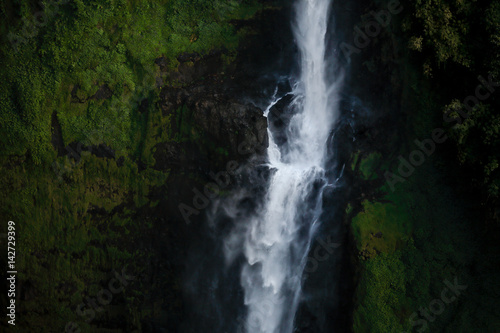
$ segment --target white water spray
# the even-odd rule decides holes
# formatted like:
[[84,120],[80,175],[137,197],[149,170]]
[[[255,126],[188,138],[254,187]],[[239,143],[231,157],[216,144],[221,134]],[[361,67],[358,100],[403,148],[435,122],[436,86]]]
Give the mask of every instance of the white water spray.
[[326,69],[325,56],[327,24],[329,14],[330,0],[298,0],[294,25],[294,33],[301,55],[301,74],[300,79],[293,93],[295,97],[293,102],[298,112],[291,118],[287,133],[287,149],[281,149],[274,140],[273,133],[269,131],[270,145],[268,151],[269,166],[273,171],[262,211],[252,218],[245,227],[236,230],[228,239],[243,239],[243,251],[247,261],[242,270],[241,283],[245,292],[245,304],[248,310],[245,326],[246,333],[289,333],[293,331],[293,324],[300,297],[302,276],[315,226],[321,212],[321,190],[314,190],[314,185],[326,186],[324,164],[327,140],[337,113],[336,99],[334,95],[338,84],[329,84],[325,77]]

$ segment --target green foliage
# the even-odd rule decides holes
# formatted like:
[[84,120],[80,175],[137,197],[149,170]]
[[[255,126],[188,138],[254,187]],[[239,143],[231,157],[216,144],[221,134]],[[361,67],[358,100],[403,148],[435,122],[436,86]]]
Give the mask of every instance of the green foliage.
[[[427,307],[432,300],[439,296],[445,285],[443,281],[447,280],[451,281],[456,277],[463,283],[469,286],[468,293],[460,298],[432,323],[429,323],[431,331],[441,331],[452,324],[469,331],[489,325],[494,322],[495,314],[485,316],[481,325],[466,313],[471,311],[476,313],[475,302],[485,302],[494,307],[487,295],[493,284],[471,274],[468,269],[476,260],[478,244],[471,234],[470,224],[450,190],[439,181],[441,175],[430,165],[424,165],[392,194],[386,196],[379,202],[373,204],[365,202],[363,211],[353,219],[353,231],[360,254],[362,273],[356,292],[356,308],[354,314],[354,332],[399,332],[411,328],[410,316],[421,307]],[[488,268],[481,268],[481,274],[493,274]],[[455,319],[458,317],[464,318],[458,325]]]
[[[144,262],[149,254],[128,245],[132,238],[146,233],[153,224],[136,219],[135,213],[139,208],[159,204],[150,200],[150,192],[166,183],[170,171],[155,171],[154,150],[157,144],[171,141],[171,117],[163,115],[157,107],[159,91],[158,78],[169,84],[169,75],[177,70],[177,57],[183,52],[198,52],[201,56],[215,49],[225,49],[227,59],[233,59],[242,33],[235,30],[231,21],[250,18],[260,7],[256,1],[147,0],[84,0],[45,2],[43,26],[34,26],[35,12],[41,13],[38,4],[30,0],[2,2],[0,6],[0,81],[0,143],[3,149],[0,159],[0,184],[2,188],[0,214],[3,219],[19,222],[17,246],[23,254],[17,257],[20,281],[31,285],[36,297],[22,301],[18,309],[24,316],[14,330],[20,332],[63,331],[67,321],[78,321],[83,332],[96,332],[96,323],[86,324],[74,311],[86,296],[94,296],[109,279],[111,270]],[[105,144],[115,152],[115,158],[100,158],[83,150],[77,160],[63,149],[72,143],[88,146]],[[136,291],[132,288],[123,295],[129,302],[124,310],[131,313],[129,324],[140,328],[141,320]],[[168,62],[167,70],[160,71],[154,60],[163,56]],[[60,133],[51,125],[54,112],[60,126]],[[181,134],[192,134],[183,132],[191,126],[186,120]],[[143,269],[138,265],[133,275],[138,275]],[[63,142],[52,141],[59,133]]]
[[0,118],[2,134],[0,141],[8,154],[23,154],[29,152],[34,162],[40,164],[44,156],[48,154],[50,159],[49,147],[50,137],[50,114],[46,111],[46,105],[51,102],[46,99],[47,94],[53,92],[51,83],[53,76],[41,63],[39,59],[31,52],[26,51],[15,55],[10,54],[6,60],[1,62],[0,77],[3,83],[0,89]]
[[409,5],[413,15],[405,23],[404,27],[409,30],[412,35],[409,39],[409,48],[429,55],[425,63],[429,71],[434,64],[441,65],[448,61],[452,61],[466,67],[470,67],[472,63],[469,50],[470,46],[467,42],[471,32],[471,22],[473,17],[478,14],[474,10],[474,1],[420,0]]
[[377,177],[377,173],[376,175],[377,168],[381,163],[381,159],[382,157],[380,153],[376,152],[374,152],[362,160],[361,159],[360,166],[360,170],[362,174],[363,179],[367,180],[370,179],[376,179]]
[[[474,79],[480,75],[495,82],[500,81],[500,1],[482,2],[471,0],[456,1],[442,0],[420,0],[411,4],[403,24],[409,49],[421,53],[417,62],[429,78],[430,87],[425,89],[448,99],[440,100],[434,98],[437,105],[431,107],[434,114],[440,116],[443,111],[461,119],[464,107],[460,103],[464,98],[477,92],[478,81]],[[482,200],[482,204],[489,207],[489,219],[498,222],[500,218],[497,212],[500,204],[500,175],[496,162],[500,160],[500,147],[498,139],[499,127],[498,111],[499,107],[498,91],[494,91],[477,105],[468,119],[462,119],[459,124],[447,123],[448,134],[457,147],[457,161],[469,170],[472,180],[467,186],[472,186]],[[453,69],[449,72],[444,71],[447,67]]]
[[[498,151],[500,147],[500,115],[496,114],[489,105],[480,104],[476,106],[467,119],[462,119],[460,123],[455,124],[449,131],[450,136],[456,143],[458,150],[458,160],[463,164],[478,166],[478,171],[482,173],[479,177],[473,177],[483,182],[479,185],[486,187],[488,195],[493,198],[499,198],[500,174],[498,168]],[[462,110],[462,106],[460,102],[456,100],[446,107],[445,112],[452,111],[449,116],[461,119],[460,115],[458,111]]]
[[[419,308],[428,307],[431,301],[439,299],[446,280],[453,281],[456,276],[460,284],[468,285],[467,292],[460,296],[456,302],[446,306],[445,311],[428,324],[430,332],[477,331],[494,331],[500,314],[496,305],[500,292],[493,281],[498,274],[498,262],[497,247],[484,247],[483,224],[475,206],[471,209],[443,180],[453,175],[449,168],[444,168],[441,153],[442,146],[438,145],[435,153],[409,177],[397,185],[394,193],[386,184],[375,191],[384,194],[375,202],[363,201],[363,209],[352,221],[352,231],[359,253],[360,276],[355,295],[354,332],[409,332],[422,326],[412,327],[411,316],[415,313],[420,319]],[[413,78],[407,86],[414,94],[409,102],[408,141],[413,141],[415,131],[420,139],[429,137],[433,129],[441,125],[441,115],[437,113],[440,106],[439,95],[429,90],[426,85],[418,86],[413,76],[409,75]],[[453,127],[450,138],[462,144],[464,154],[481,155],[476,149],[496,143],[495,121],[488,112],[487,106],[480,104],[468,120]],[[496,160],[491,159],[485,169],[493,175],[497,170]],[[394,160],[398,154],[409,155],[403,151],[415,149],[412,144],[394,153]],[[484,151],[483,158],[496,156],[492,148]],[[460,103],[455,102],[450,108],[456,110]],[[496,310],[484,312],[484,308]],[[482,133],[474,132],[482,128]],[[456,164],[448,162],[456,168]]]

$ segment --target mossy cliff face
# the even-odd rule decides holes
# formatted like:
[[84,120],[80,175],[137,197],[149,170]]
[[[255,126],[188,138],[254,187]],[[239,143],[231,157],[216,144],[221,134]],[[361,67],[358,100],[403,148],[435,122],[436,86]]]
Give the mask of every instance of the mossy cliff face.
[[[251,59],[240,57],[237,51],[261,39],[260,19],[278,11],[265,9],[263,4],[251,1],[240,4],[229,1],[204,2],[158,1],[136,3],[127,1],[91,2],[72,1],[60,5],[57,15],[47,16],[51,24],[39,29],[38,34],[17,45],[17,52],[2,52],[2,118],[2,153],[0,182],[2,189],[0,216],[5,221],[16,221],[18,286],[16,326],[8,329],[19,332],[141,332],[177,331],[184,317],[182,282],[191,230],[179,210],[180,203],[192,204],[194,187],[204,188],[211,175],[225,169],[228,162],[243,163],[251,154],[264,151],[267,146],[267,125],[260,109],[249,104],[227,88],[246,85],[257,68],[248,65]],[[13,26],[15,13],[30,19],[39,8],[28,2],[3,6],[3,14]],[[204,216],[201,208],[192,218],[192,223]],[[6,39],[2,45],[11,46]]]

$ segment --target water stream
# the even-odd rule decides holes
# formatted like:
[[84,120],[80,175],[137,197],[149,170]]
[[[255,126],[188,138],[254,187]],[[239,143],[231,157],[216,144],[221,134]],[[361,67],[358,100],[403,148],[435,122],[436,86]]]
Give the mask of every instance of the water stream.
[[[325,176],[326,143],[338,113],[336,93],[340,84],[339,79],[327,80],[326,39],[331,0],[298,0],[295,6],[295,18],[292,24],[294,35],[300,54],[300,75],[292,90],[293,99],[288,107],[292,115],[283,132],[285,140],[276,140],[272,125],[269,129],[268,165],[271,171],[269,185],[261,209],[246,221],[245,227],[235,228],[226,242],[240,242],[245,259],[240,278],[244,293],[244,302],[247,308],[246,318],[242,326],[242,330],[249,333],[291,333],[293,329],[294,319],[301,296],[302,277],[310,245],[317,229],[322,209],[322,189],[329,184]],[[275,99],[266,112],[267,117]],[[229,258],[232,253],[225,253]]]

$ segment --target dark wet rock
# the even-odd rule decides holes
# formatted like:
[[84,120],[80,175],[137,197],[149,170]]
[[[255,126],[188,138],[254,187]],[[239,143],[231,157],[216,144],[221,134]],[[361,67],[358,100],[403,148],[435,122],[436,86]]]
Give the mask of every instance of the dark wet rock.
[[147,165],[141,160],[139,160],[135,163],[137,163],[138,171],[141,172],[147,169]]
[[156,59],[155,60],[155,64],[159,66],[161,71],[164,72],[168,70],[168,60],[167,58],[162,56]]
[[65,154],[64,145],[61,126],[57,117],[57,113],[55,110],[52,114],[51,121],[52,137],[51,141],[53,148],[57,151],[58,155],[58,156],[62,156]]
[[124,164],[125,159],[124,156],[122,156],[116,160],[116,164],[118,167],[122,167]]
[[293,103],[295,96],[292,94],[287,94],[274,105],[269,111],[269,125],[274,135],[275,142],[280,146],[285,146],[287,141],[287,135],[286,131],[291,119],[296,112],[296,108],[294,107]]
[[177,60],[181,63],[189,62],[190,61],[194,62],[200,60],[201,57],[200,57],[199,53],[195,52],[191,53],[185,52],[177,57]]
[[156,168],[165,169],[172,165],[196,165],[202,168],[206,167],[202,160],[213,159],[214,148],[226,152],[224,159],[243,160],[249,157],[249,150],[258,153],[263,153],[268,146],[267,120],[263,115],[263,111],[251,104],[247,104],[240,100],[234,99],[223,92],[213,90],[213,86],[209,85],[178,89],[171,88],[163,90],[159,100],[164,115],[169,115],[175,119],[171,124],[172,136],[183,136],[186,127],[192,129],[188,134],[196,133],[198,142],[191,144],[193,142],[173,142],[158,145],[154,156],[157,162]]
[[208,100],[199,100],[192,104],[193,110],[193,120],[204,132],[209,134],[221,147],[227,147],[230,156],[237,156],[242,154],[238,145],[245,143],[259,152],[263,151],[268,147],[267,126],[267,121],[261,110],[254,106],[243,104],[237,101],[230,100],[219,103]]
[[98,90],[91,98],[97,100],[103,100],[111,98],[113,94],[113,92],[107,84],[104,84],[100,86]]
[[115,157],[115,151],[110,147],[105,144],[102,143],[102,144],[91,146],[86,149],[87,150],[97,157],[102,158],[110,158],[114,159]]
[[81,87],[77,84],[73,86],[73,87],[70,94],[71,96],[71,103],[85,103],[87,100],[87,98],[81,94],[80,88]]
[[157,77],[156,76],[155,81],[156,88],[161,88],[164,84],[164,82],[162,77]]
[[98,216],[103,217],[105,217],[108,213],[105,208],[96,206],[97,205],[89,204],[89,207],[87,211],[90,214],[94,217]]
[[217,49],[202,57],[196,53],[186,53],[178,57],[179,64],[177,68],[177,71],[169,73],[169,79],[184,84],[189,84],[196,81],[204,79],[208,77],[217,75],[222,72],[224,63],[222,57],[223,52]]
[[112,148],[107,145],[103,143],[95,145],[88,146],[80,142],[72,142],[64,148],[64,155],[65,155],[73,159],[76,163],[80,162],[82,152],[89,152],[93,155],[100,158],[108,158],[115,159],[115,152]]
[[140,103],[138,110],[141,113],[145,113],[148,109],[150,104],[148,99],[146,98],[144,98]]

